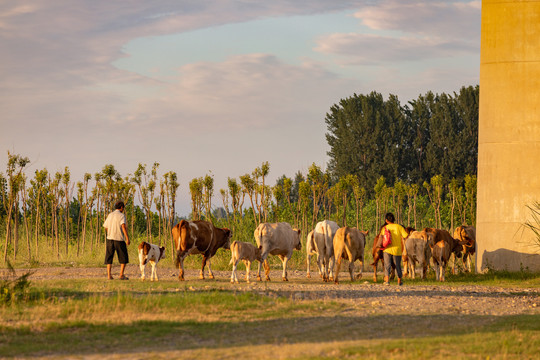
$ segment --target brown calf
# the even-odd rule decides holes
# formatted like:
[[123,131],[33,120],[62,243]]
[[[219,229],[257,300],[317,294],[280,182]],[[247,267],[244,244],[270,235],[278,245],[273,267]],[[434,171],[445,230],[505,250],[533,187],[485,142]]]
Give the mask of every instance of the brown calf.
[[[476,250],[476,230],[474,226],[460,226],[455,229],[453,236],[456,240],[463,241],[467,242],[463,246],[463,256],[462,258],[463,266],[466,272],[471,272],[471,257],[475,254]],[[456,259],[454,259],[454,263],[453,272],[455,275],[455,269]]]
[[433,262],[434,262],[437,281],[445,281],[445,272],[448,261],[452,253],[459,259],[462,255],[462,245],[466,242],[461,242],[453,238],[448,231],[440,229],[425,228],[424,231],[433,235],[433,240],[430,244]]
[[231,260],[229,264],[232,264],[233,266],[231,277],[231,283],[238,283],[238,279],[236,273],[238,262],[242,259],[246,267],[246,280],[248,284],[250,281],[250,276],[249,278],[251,263],[256,260],[260,262],[262,261],[261,254],[261,250],[254,245],[246,242],[234,241],[231,246]]

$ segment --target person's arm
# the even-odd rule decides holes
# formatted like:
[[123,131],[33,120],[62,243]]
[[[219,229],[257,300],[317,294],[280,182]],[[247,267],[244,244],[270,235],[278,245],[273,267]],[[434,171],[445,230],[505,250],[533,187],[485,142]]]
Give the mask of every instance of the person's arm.
[[122,230],[123,231],[126,244],[127,245],[129,246],[130,245],[130,241],[128,235],[127,228],[124,222],[121,226]]

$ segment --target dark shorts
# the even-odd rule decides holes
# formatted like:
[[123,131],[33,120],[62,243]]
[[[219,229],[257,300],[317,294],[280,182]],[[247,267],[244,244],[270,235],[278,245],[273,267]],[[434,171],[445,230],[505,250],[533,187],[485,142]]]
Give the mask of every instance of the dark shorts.
[[127,247],[125,241],[119,241],[106,239],[106,247],[105,264],[112,264],[115,252],[118,254],[118,260],[120,264],[125,264],[129,263],[129,259]]

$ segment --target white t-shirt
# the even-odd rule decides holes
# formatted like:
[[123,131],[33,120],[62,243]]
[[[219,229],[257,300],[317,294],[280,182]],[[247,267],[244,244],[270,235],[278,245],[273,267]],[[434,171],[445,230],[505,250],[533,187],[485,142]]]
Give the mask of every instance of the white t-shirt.
[[121,212],[121,211],[117,209],[109,214],[106,219],[103,225],[107,230],[107,239],[112,240],[120,241],[124,241],[124,235],[122,231],[122,224],[125,224],[126,222],[125,214]]

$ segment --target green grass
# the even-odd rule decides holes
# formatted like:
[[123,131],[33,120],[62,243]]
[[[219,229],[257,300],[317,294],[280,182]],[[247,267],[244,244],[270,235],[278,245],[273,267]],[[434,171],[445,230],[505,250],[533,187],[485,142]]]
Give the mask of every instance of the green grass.
[[[222,281],[205,282],[196,280],[183,283],[173,280],[155,283],[135,281],[105,281],[101,279],[63,280],[37,280],[32,282],[24,297],[8,305],[0,306],[0,357],[36,357],[53,355],[66,357],[105,356],[114,353],[130,358],[148,357],[153,358],[275,358],[287,353],[287,358],[307,359],[406,358],[511,358],[521,359],[534,358],[540,346],[540,317],[537,313],[508,316],[448,314],[413,314],[393,313],[391,309],[382,309],[375,315],[370,315],[369,305],[358,306],[350,301],[332,300],[295,300],[261,286],[233,287]],[[515,286],[521,280],[507,278],[508,285]]]

